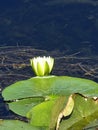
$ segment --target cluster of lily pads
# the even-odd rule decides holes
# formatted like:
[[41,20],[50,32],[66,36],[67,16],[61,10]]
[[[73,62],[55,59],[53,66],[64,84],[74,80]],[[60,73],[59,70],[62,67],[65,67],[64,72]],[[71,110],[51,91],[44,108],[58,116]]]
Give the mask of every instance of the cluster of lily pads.
[[47,57],[43,56],[45,57],[35,57],[32,59],[30,61],[31,66],[34,71],[36,75],[36,76],[26,80],[19,81],[5,88],[2,93],[4,100],[8,105],[10,110],[19,115],[28,119],[28,122],[25,122],[17,120],[0,120],[0,130],[14,130],[14,128],[18,129],[19,130],[51,130],[83,130],[81,129],[87,130],[85,129],[90,130],[90,128],[94,129],[98,129],[98,98],[97,100],[98,94],[98,83],[88,79],[74,77],[66,76],[60,76],[50,75],[51,72],[54,64],[54,58],[50,57],[51,56]]

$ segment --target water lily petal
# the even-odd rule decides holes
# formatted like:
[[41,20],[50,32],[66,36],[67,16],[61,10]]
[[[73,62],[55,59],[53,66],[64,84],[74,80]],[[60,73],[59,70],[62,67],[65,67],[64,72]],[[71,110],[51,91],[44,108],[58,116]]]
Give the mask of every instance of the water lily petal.
[[46,56],[42,57],[39,56],[39,57],[34,58],[30,60],[31,65],[36,75],[41,76],[48,75],[51,71],[53,67],[54,61],[54,59],[49,56],[50,57],[44,57]]

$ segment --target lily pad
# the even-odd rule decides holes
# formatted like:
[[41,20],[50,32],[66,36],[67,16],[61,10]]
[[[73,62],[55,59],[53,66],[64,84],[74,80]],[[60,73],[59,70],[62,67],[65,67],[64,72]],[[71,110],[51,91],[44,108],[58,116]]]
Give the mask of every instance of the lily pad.
[[[2,95],[3,96],[5,101],[9,102],[10,100],[11,104],[9,104],[9,105],[12,110],[17,113],[24,116],[28,113],[26,117],[30,118],[30,123],[34,126],[44,127],[48,127],[52,130],[57,126],[57,130],[60,125],[60,130],[65,130],[74,128],[78,130],[79,127],[79,130],[83,128],[92,121],[97,118],[98,118],[98,103],[92,99],[90,98],[94,97],[98,97],[98,85],[96,82],[86,79],[72,77],[64,76],[48,76],[44,77],[35,77],[30,79],[17,82],[9,86],[3,90]],[[74,99],[69,100],[68,97],[73,94],[76,95]],[[83,95],[84,96],[81,96],[74,93],[79,93]],[[62,120],[63,117],[65,117],[65,120]],[[29,99],[33,99],[31,101],[27,100]],[[26,103],[28,106],[28,108],[26,108]],[[22,109],[25,111],[24,112],[20,110]],[[71,104],[68,104],[68,100],[69,102]],[[88,97],[89,98],[84,98],[84,97]],[[39,100],[34,100],[34,99],[38,99]],[[74,105],[74,101],[75,103],[75,108]],[[17,102],[15,101],[20,100]],[[69,116],[70,118],[66,117]],[[23,103],[23,107],[22,106]]]
[[85,130],[97,130],[98,128],[98,119],[95,120],[91,122],[89,122],[91,123],[87,125],[84,129]]
[[0,120],[0,130],[48,130],[44,127],[40,128],[42,127],[36,127],[32,126],[28,123],[22,122],[24,121],[14,120]]
[[61,123],[60,126],[60,130],[74,130],[72,129],[79,130],[84,129],[87,125],[88,124],[89,124],[93,121],[98,119],[98,100],[94,101],[96,100],[89,98],[85,98],[80,95],[76,95],[74,98],[75,105],[73,111],[72,115],[68,118],[64,118]]
[[38,97],[40,98],[30,98],[19,100],[18,100],[8,103],[9,105],[10,110],[11,110],[17,114],[22,116],[26,116],[26,113],[34,106],[44,101],[44,98]]
[[64,76],[47,76],[45,77],[35,77],[30,79],[17,82],[9,86],[5,89],[3,90],[2,95],[4,98],[4,100],[11,100],[24,98],[33,97],[42,97],[50,95],[69,95],[74,93],[78,93],[82,94],[86,96],[93,97],[98,96],[98,84],[96,82],[86,79],[72,77]]
[[[46,126],[54,130],[56,126],[57,121],[59,113],[61,112],[66,104],[67,98],[64,96],[60,96],[62,97],[58,97],[52,98],[52,99],[39,104],[40,105],[37,105],[30,110],[27,114],[27,116],[30,120],[30,123],[34,126],[39,126],[43,127],[41,126]],[[70,109],[70,107],[67,108]]]
[[[91,98],[86,98],[81,95],[77,94],[73,94],[72,99],[70,99],[71,96],[68,98],[64,96],[62,97],[63,96],[54,99],[54,100],[47,101],[40,104],[34,107],[28,112],[27,117],[30,118],[30,123],[34,126],[46,126],[50,128],[48,129],[54,130],[56,127],[56,130],[71,130],[76,129],[78,130],[86,128],[86,126],[92,122],[93,121],[98,119],[98,101]],[[75,105],[73,108],[73,101],[74,100]],[[69,111],[70,109],[70,113]]]

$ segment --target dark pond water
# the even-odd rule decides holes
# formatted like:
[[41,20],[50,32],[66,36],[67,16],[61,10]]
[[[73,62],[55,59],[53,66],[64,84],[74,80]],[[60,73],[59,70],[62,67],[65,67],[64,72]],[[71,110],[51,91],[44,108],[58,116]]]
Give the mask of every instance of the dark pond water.
[[72,52],[83,51],[86,53],[91,54],[98,54],[98,1],[94,0],[41,0],[35,0],[37,1],[31,0],[1,0],[0,5],[0,46],[13,45],[14,46],[18,45],[19,46],[31,46],[34,48],[49,50],[56,50]]

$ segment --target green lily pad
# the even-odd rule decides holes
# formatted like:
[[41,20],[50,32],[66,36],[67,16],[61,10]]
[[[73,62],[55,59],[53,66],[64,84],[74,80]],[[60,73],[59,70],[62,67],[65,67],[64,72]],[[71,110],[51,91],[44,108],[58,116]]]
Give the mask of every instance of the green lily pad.
[[[62,97],[56,97],[39,104],[34,107],[27,113],[27,117],[30,119],[30,123],[34,126],[39,126],[43,127],[41,126],[46,126],[54,130],[55,128],[58,116],[61,111],[66,104],[67,98],[64,96],[60,96]],[[68,109],[70,109],[69,106]]]
[[85,130],[97,130],[98,128],[98,119],[93,120],[95,121],[89,122],[91,123],[87,125],[84,129]]
[[[86,79],[72,77],[64,76],[48,76],[44,77],[35,77],[30,79],[17,82],[9,86],[3,90],[2,95],[3,96],[5,101],[10,102],[8,101],[12,102],[9,105],[11,110],[21,115],[25,116],[28,111],[27,117],[30,118],[30,122],[33,126],[48,127],[52,129],[50,130],[53,130],[57,123],[58,126],[57,129],[60,125],[60,130],[75,129],[79,130],[84,127],[92,121],[97,118],[98,118],[98,103],[92,99],[91,98],[92,97],[98,97],[98,85],[96,82]],[[74,94],[76,95],[73,102],[73,100],[71,100],[71,104],[67,105],[68,101],[68,97],[73,94]],[[79,93],[83,95],[83,96],[75,94],[75,93]],[[65,119],[63,121],[62,119],[64,115]],[[88,97],[90,97],[89,98],[85,98],[82,96]],[[29,99],[33,99],[30,102]],[[75,103],[75,107],[73,107],[74,105],[73,104]],[[39,100],[34,100],[34,99],[38,99]],[[67,117],[65,116],[69,116],[69,118]],[[27,109],[26,107],[27,104]]]
[[30,123],[35,126],[49,126],[50,121],[51,117],[51,114],[52,108],[54,104],[54,100],[50,100],[52,101],[47,101],[36,106],[32,108],[32,111],[31,109],[29,113],[28,111],[27,117],[30,118]]
[[34,107],[28,112],[27,117],[30,118],[30,123],[34,126],[45,126],[49,127],[49,130],[54,130],[56,127],[56,130],[71,130],[75,129],[79,130],[85,128],[88,124],[97,119],[98,119],[98,101],[91,98],[86,98],[78,94],[73,94],[73,97],[75,105],[73,108],[73,100],[69,98],[71,97],[71,96],[68,98],[64,96],[58,97],[52,100],[47,101],[37,105],[37,106]]
[[40,97],[38,98],[30,98],[19,100],[14,101],[10,103],[8,103],[9,105],[10,110],[11,110],[17,114],[22,116],[26,116],[26,113],[34,106],[44,101],[44,98]]
[[98,96],[98,84],[95,82],[87,79],[77,78],[65,76],[47,76],[45,77],[35,77],[30,79],[17,82],[9,86],[5,89],[3,90],[2,95],[4,98],[4,100],[11,100],[24,98],[31,97],[41,97],[51,95],[69,95],[75,93],[80,93],[86,96],[94,97],[92,96]]
[[74,98],[75,105],[73,111],[73,112],[69,118],[66,118],[63,120],[62,121],[60,124],[60,128],[58,129],[63,130],[73,130],[73,129],[77,130],[81,130],[83,129],[89,124],[93,121],[98,119],[98,100],[94,101],[93,99],[89,98],[85,98],[80,95],[76,95]]
[[0,130],[46,130],[48,129],[44,127],[40,128],[42,127],[36,127],[32,126],[28,123],[23,122],[18,120],[0,120]]

